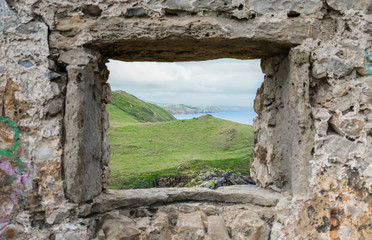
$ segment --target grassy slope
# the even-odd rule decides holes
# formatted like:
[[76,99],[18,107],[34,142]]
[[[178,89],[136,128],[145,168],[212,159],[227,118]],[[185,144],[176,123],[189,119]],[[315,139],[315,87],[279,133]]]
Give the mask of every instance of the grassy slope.
[[128,124],[139,123],[139,121],[134,117],[123,111],[117,107],[111,104],[107,104],[109,105],[106,105],[106,110],[109,114],[109,118],[110,126],[111,129],[128,125]]
[[163,109],[153,104],[145,102],[139,99],[134,96],[123,91],[113,91],[112,94],[112,99],[111,104],[129,115],[134,117],[137,121],[144,122],[155,122],[175,120],[174,116],[169,113]]
[[[246,175],[249,175],[249,154],[253,137],[253,131],[251,126],[232,122],[208,116],[204,116],[197,119],[168,121],[170,122],[147,123],[123,122],[120,117],[119,108],[108,107],[111,127],[108,134],[111,146],[111,188],[128,187],[152,187],[153,180],[158,176],[190,176],[199,171],[201,167],[206,165],[223,169],[235,169]],[[125,112],[122,118],[132,120]]]

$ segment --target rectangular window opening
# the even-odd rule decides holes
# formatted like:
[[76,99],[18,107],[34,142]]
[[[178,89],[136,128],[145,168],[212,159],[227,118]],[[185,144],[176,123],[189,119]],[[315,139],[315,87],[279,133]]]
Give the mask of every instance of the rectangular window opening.
[[249,176],[251,149],[253,142],[253,118],[257,116],[253,109],[253,101],[258,87],[262,84],[264,75],[261,71],[259,60],[219,59],[199,62],[174,62],[170,63],[152,62],[126,62],[111,60],[107,65],[110,72],[109,82],[112,90],[112,102],[106,106],[109,117],[110,127],[107,132],[110,143],[110,166],[111,172],[109,189],[147,188],[160,187],[206,187],[214,189],[231,184],[253,184],[252,180]]

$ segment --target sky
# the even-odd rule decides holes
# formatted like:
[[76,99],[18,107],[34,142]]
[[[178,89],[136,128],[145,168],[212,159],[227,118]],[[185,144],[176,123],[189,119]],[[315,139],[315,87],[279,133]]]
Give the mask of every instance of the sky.
[[263,81],[263,74],[260,68],[260,60],[219,59],[199,62],[180,62],[170,63],[148,62],[125,62],[112,60],[107,64],[110,71],[109,82],[113,91],[118,90],[123,90],[143,100],[156,103],[173,104],[182,104],[198,106],[244,106],[252,107],[256,91]]

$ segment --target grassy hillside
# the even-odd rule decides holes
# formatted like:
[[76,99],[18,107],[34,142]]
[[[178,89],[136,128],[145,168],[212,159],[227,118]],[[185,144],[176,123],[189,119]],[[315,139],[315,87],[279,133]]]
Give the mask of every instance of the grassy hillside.
[[133,116],[127,113],[115,106],[111,104],[107,104],[109,105],[106,105],[106,110],[109,114],[109,117],[110,127],[113,128],[124,126],[129,125],[127,124],[139,123],[139,121]]
[[[175,120],[174,116],[169,113],[165,110],[151,103],[148,103],[141,100],[130,94],[129,94],[124,91],[113,91],[112,94],[112,99],[111,104],[120,110],[128,114],[132,118],[140,122],[154,122]],[[115,116],[119,117],[120,113],[116,109],[112,108],[110,110],[115,111],[118,115]],[[121,122],[126,122],[125,119]],[[109,114],[111,112],[108,110]]]
[[249,175],[249,155],[253,138],[252,126],[232,122],[216,118],[209,115],[194,119],[152,123],[139,123],[126,113],[119,113],[120,109],[113,106],[108,108],[111,127],[108,133],[111,146],[111,188],[132,187],[153,187],[154,181],[158,176],[192,176],[199,172],[201,168],[205,166],[216,167],[220,169],[232,169],[237,170],[243,174]]

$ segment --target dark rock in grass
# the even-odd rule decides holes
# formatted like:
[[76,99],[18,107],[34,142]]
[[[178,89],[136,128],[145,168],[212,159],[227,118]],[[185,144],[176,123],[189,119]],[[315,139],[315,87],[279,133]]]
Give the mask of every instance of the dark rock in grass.
[[156,179],[156,187],[160,188],[171,187],[183,187],[190,181],[190,177],[184,176],[181,176],[177,177],[160,177]]
[[207,168],[205,168],[200,174],[197,178],[197,182],[201,182],[202,183],[198,186],[200,187],[204,187],[212,189],[216,189],[222,186],[238,185],[242,185],[251,184],[255,185],[255,182],[250,177],[246,177],[242,175],[231,170],[226,171],[222,170],[213,169]]

